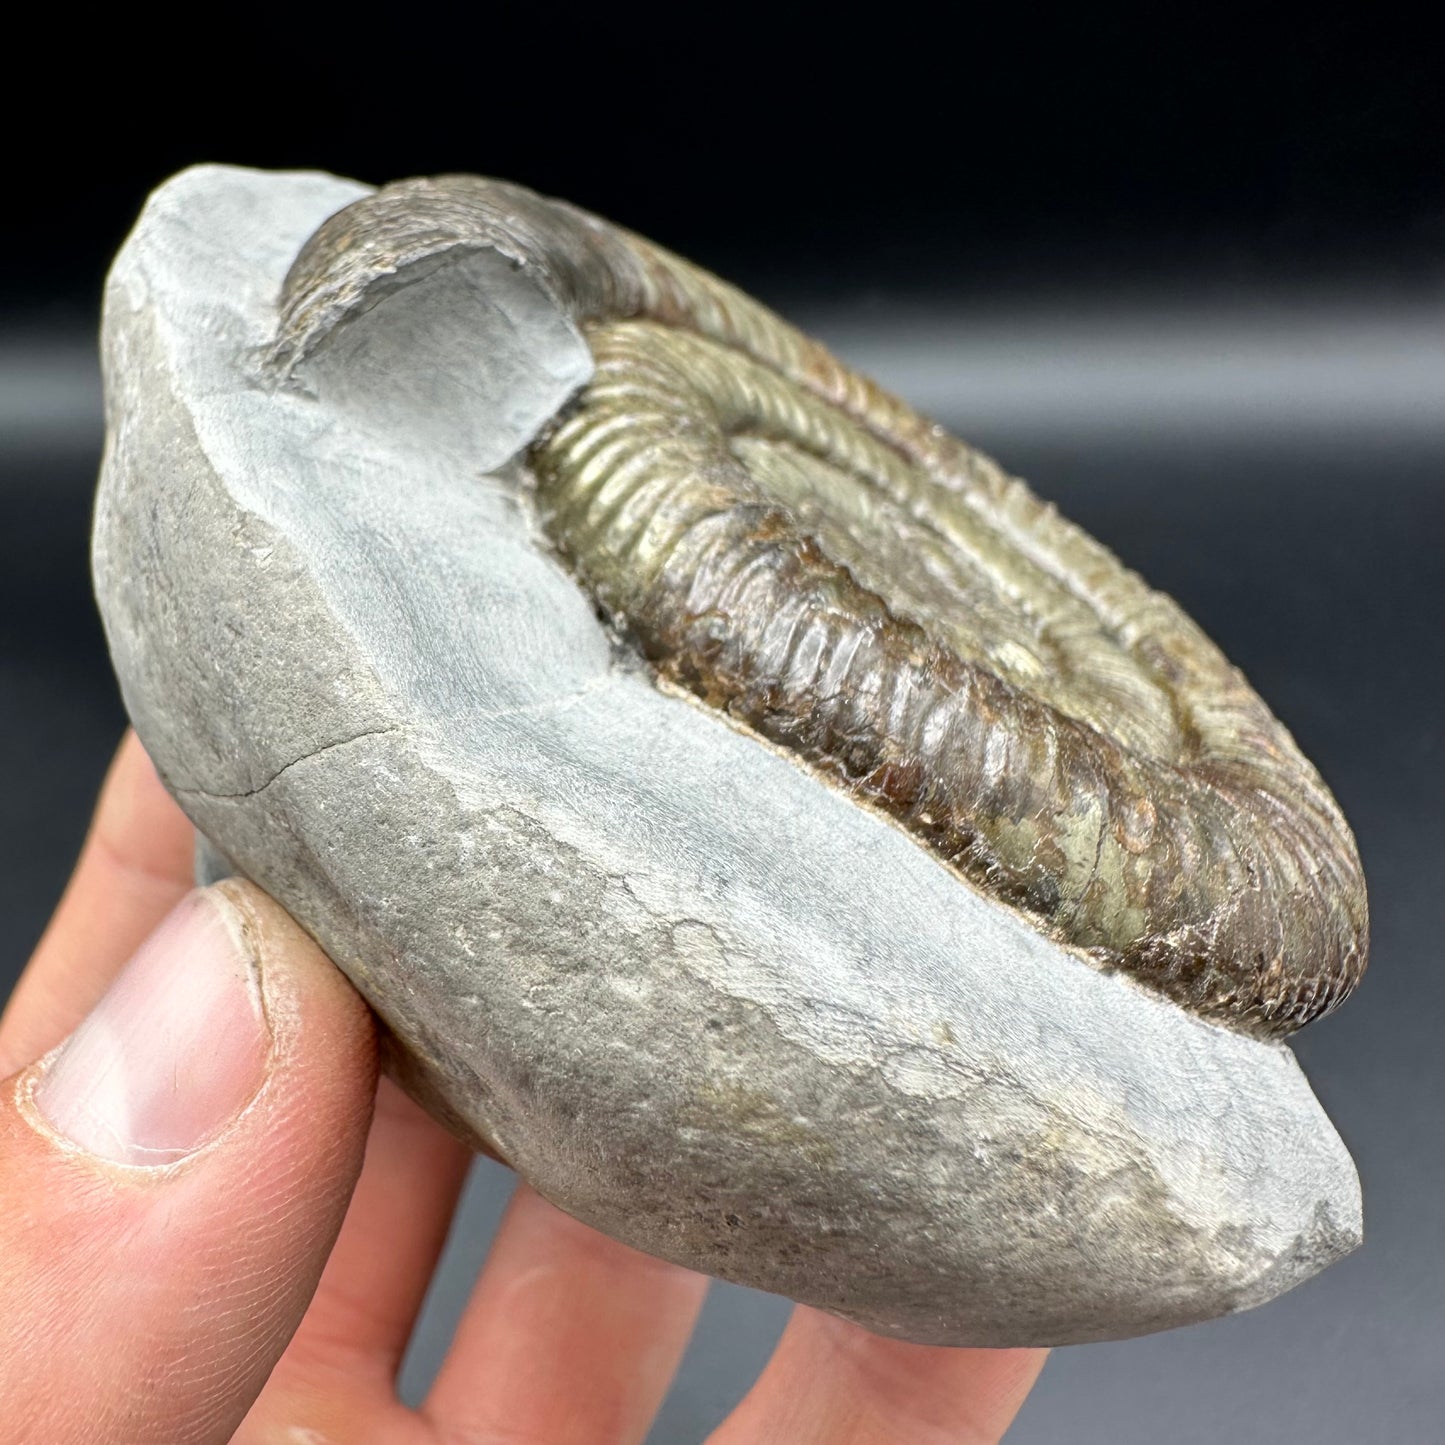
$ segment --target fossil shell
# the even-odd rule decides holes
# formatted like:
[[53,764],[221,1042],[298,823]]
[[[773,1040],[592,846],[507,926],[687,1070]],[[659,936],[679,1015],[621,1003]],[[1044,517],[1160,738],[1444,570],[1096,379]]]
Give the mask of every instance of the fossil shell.
[[451,177],[394,184],[344,209],[316,232],[287,278],[277,365],[291,371],[346,317],[458,251],[492,247],[534,272],[584,329],[597,371],[566,416],[530,449],[540,517],[555,546],[611,622],[659,673],[887,813],[961,874],[1105,968],[1119,968],[1197,1013],[1252,1031],[1282,1035],[1335,1008],[1359,981],[1367,956],[1367,905],[1355,840],[1322,780],[1246,682],[1182,611],[996,465],[858,375],[749,298],[653,245],[575,208],[493,180]]
[[[640,1250],[818,1306],[895,1337],[946,1344],[1053,1344],[1136,1334],[1259,1305],[1326,1266],[1361,1238],[1354,1165],[1277,1031],[1338,998],[1359,960],[1364,913],[1347,832],[1280,728],[1182,616],[1012,482],[734,292],[600,221],[495,182],[410,183],[378,193],[338,178],[204,167],[174,177],[149,202],[108,281],[103,334],[108,430],[93,542],[97,594],[127,707],[165,782],[217,853],[280,899],[362,991],[384,1026],[393,1074],[465,1139],[493,1150],[557,1205]],[[1239,941],[1275,919],[1262,964]]]

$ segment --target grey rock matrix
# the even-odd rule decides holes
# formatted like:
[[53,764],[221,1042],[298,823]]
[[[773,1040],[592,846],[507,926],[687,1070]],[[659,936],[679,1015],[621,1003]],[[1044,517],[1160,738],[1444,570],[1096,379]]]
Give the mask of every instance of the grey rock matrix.
[[721,717],[666,689],[623,650],[537,533],[517,455],[592,374],[585,339],[528,269],[485,250],[395,295],[289,385],[267,368],[283,279],[307,237],[366,188],[320,174],[269,175],[213,166],[183,173],[153,196],[111,273],[103,323],[109,435],[95,526],[96,585],[126,704],[167,785],[214,848],[288,907],[363,992],[390,1032],[394,1072],[430,1109],[574,1216],[646,1252],[818,1306],[886,1334],[928,1343],[1022,1345],[1124,1337],[1258,1305],[1311,1275],[1359,1243],[1361,1202],[1353,1164],[1287,1048],[1205,1022],[1119,974],[1098,971],[959,878],[900,829]]

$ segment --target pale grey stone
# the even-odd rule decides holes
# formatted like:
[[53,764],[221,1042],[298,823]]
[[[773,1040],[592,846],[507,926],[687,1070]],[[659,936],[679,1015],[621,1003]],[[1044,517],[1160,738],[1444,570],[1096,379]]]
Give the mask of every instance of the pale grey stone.
[[285,386],[266,364],[281,279],[310,231],[364,188],[326,176],[202,168],[177,176],[151,199],[107,287],[104,341],[109,430],[93,552],[98,592],[126,703],[166,782],[224,859],[284,902],[353,980],[392,1031],[397,1073],[455,1129],[492,1147],[569,1213],[645,1251],[814,1304],[889,1335],[953,1344],[1061,1343],[1141,1333],[1263,1303],[1349,1251],[1361,1237],[1354,1166],[1287,1048],[1222,1030],[1077,959],[962,882],[901,831],[700,707],[663,691],[615,648],[586,598],[541,545],[510,458],[589,374],[586,345],[525,272],[477,256],[393,294],[368,335],[344,338]]

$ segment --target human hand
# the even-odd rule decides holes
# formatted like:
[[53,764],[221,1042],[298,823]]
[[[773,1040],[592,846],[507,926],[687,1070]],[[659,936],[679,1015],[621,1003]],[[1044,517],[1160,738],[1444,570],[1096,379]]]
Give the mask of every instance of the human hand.
[[[519,1185],[438,1378],[419,1411],[399,1403],[394,1380],[468,1166],[467,1151],[385,1080],[377,1087],[376,1038],[367,1008],[304,933],[258,889],[238,881],[191,893],[192,831],[130,736],[111,767],[76,873],[0,1025],[0,1445],[182,1445],[233,1440],[248,1445],[598,1445],[641,1441],[676,1368],[706,1289],[705,1278],[636,1253],[571,1219]],[[1042,1365],[1043,1351],[938,1350],[881,1339],[818,1312],[798,1307],[759,1382],[712,1438],[712,1445],[968,1445],[1001,1437]]]

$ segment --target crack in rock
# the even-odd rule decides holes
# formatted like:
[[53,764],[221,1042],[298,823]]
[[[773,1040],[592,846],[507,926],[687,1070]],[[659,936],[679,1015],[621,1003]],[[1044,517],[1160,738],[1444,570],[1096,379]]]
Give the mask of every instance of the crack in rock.
[[261,783],[254,787],[235,791],[221,791],[195,787],[176,787],[175,791],[182,795],[228,800],[239,800],[254,797],[268,789],[281,777],[296,767],[340,748],[346,747],[367,738],[399,733],[405,730],[399,725],[392,725],[385,727],[372,729],[317,747],[285,763]]

